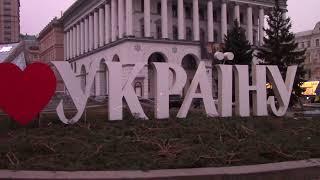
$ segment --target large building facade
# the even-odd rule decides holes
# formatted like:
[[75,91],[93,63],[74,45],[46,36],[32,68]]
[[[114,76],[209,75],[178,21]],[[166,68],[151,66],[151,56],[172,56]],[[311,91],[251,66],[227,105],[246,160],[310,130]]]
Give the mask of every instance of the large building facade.
[[307,72],[307,76],[306,78],[311,81],[320,81],[320,22],[318,22],[314,28],[313,30],[306,31],[297,33],[296,36],[296,41],[299,45],[299,49],[306,49],[307,51],[306,50],[305,68]]
[[0,44],[15,43],[19,41],[20,29],[20,0],[0,0]]
[[[253,45],[259,45],[263,43],[265,16],[275,4],[269,0],[96,0],[92,1],[78,0],[64,13],[62,19],[64,26],[65,52],[65,60],[69,61],[74,71],[81,79],[84,88],[89,66],[92,61],[120,61],[123,65],[124,77],[119,77],[120,81],[128,75],[136,62],[142,62],[146,64],[145,68],[136,79],[133,85],[138,95],[145,98],[153,98],[153,71],[149,63],[156,62],[166,62],[179,64],[186,70],[188,77],[186,89],[182,92],[182,96],[190,84],[197,68],[197,64],[201,61],[205,62],[209,79],[212,80],[212,60],[204,57],[201,52],[201,45],[208,43],[223,43],[224,37],[236,19],[246,31],[248,41]],[[98,96],[107,94],[107,74],[105,65],[102,63],[91,94]],[[285,1],[282,4],[285,9]]]

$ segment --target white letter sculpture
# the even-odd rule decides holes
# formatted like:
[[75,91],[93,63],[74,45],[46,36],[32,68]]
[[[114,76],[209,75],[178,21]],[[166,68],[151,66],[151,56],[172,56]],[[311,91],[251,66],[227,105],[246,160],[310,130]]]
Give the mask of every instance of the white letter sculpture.
[[248,66],[244,65],[235,65],[234,68],[236,80],[235,78],[235,89],[236,111],[236,115],[243,117],[247,117],[250,116],[250,91],[253,91],[253,115],[258,116],[268,116],[267,105],[266,80],[266,66],[260,65],[255,66],[252,70],[252,86],[250,86],[249,81],[249,77]]
[[233,66],[229,65],[217,65],[216,67],[218,74],[218,110],[221,117],[231,117],[232,115],[232,100],[233,82],[232,84],[233,76],[233,72],[232,70]]
[[[166,63],[153,63],[153,67],[156,71],[154,79],[156,85],[155,90],[155,96],[156,94],[155,101],[155,118],[158,119],[168,119],[170,115],[169,112],[169,95],[179,95],[185,85],[187,80],[187,75],[183,68],[180,66],[176,64]],[[171,89],[169,91],[169,71],[170,69],[173,73],[173,85]]]
[[140,71],[144,68],[145,64],[143,63],[136,63],[134,67],[128,77],[123,87],[122,86],[122,64],[118,62],[108,62],[106,63],[109,73],[109,103],[108,101],[109,107],[109,120],[122,120],[123,116],[123,98],[125,99],[132,114],[133,114],[139,118],[144,119],[148,119],[146,115],[143,110],[138,98],[132,85],[133,82]]
[[85,88],[85,92],[84,93],[81,89],[81,85],[80,80],[72,70],[69,63],[68,62],[52,61],[53,66],[54,65],[61,76],[68,91],[77,110],[76,114],[73,118],[69,119],[65,116],[63,105],[63,100],[60,102],[56,110],[59,117],[62,122],[66,124],[72,124],[77,123],[80,119],[85,109],[88,99],[90,96],[91,89],[93,85],[96,73],[99,67],[99,63],[92,63],[89,68],[89,71],[87,81]]
[[[193,99],[197,98],[201,98],[203,101],[204,105],[207,115],[211,117],[215,117],[218,116],[218,113],[215,106],[212,94],[212,89],[210,85],[206,71],[204,62],[200,62],[196,73],[188,91],[187,91],[185,99],[178,113],[177,117],[180,118],[186,118],[187,115],[193,100]],[[196,92],[198,87],[200,87],[200,93]]]
[[[268,71],[267,76],[270,81],[271,81],[273,92],[274,90],[275,96],[273,96],[269,97],[268,101],[269,107],[274,115],[277,116],[283,116],[286,114],[290,101],[290,99],[292,91],[296,73],[297,71],[297,66],[289,66],[287,71],[286,78],[285,82],[284,82],[278,67],[276,66],[268,66]],[[275,98],[276,99],[278,104],[278,108],[277,110]]]

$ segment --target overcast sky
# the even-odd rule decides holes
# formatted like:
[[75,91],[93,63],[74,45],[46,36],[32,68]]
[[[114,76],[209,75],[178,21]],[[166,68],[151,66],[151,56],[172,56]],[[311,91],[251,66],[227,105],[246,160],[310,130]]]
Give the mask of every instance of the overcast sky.
[[[21,33],[26,34],[38,34],[44,26],[46,26],[52,18],[56,16],[60,17],[62,12],[66,10],[75,0],[21,0]],[[292,18],[293,26],[293,31],[296,32],[308,30],[313,29],[315,25],[320,19],[320,10],[319,12],[320,4],[320,0],[288,0],[288,8],[289,12],[288,15]]]

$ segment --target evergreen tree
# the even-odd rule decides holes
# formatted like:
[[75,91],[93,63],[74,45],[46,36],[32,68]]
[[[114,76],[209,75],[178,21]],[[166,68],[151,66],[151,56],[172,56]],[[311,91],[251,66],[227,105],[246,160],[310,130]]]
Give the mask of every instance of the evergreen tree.
[[230,52],[234,53],[235,57],[232,63],[226,62],[230,64],[250,65],[252,62],[253,57],[252,54],[253,51],[249,42],[246,37],[245,30],[240,26],[239,25],[237,20],[235,20],[232,28],[225,37],[225,43],[224,52]]
[[269,15],[267,22],[269,26],[265,31],[267,36],[264,39],[264,45],[258,49],[257,57],[262,60],[263,60],[263,64],[272,65],[277,65],[279,68],[283,78],[285,78],[288,66],[293,65],[298,65],[297,75],[296,76],[293,87],[293,92],[295,96],[291,96],[296,100],[305,91],[300,87],[304,81],[304,77],[305,73],[304,69],[303,64],[305,57],[305,50],[298,50],[298,43],[295,42],[295,36],[291,30],[292,26],[291,21],[289,17],[285,17],[286,10],[281,9],[279,2],[279,0],[275,0],[275,6]]

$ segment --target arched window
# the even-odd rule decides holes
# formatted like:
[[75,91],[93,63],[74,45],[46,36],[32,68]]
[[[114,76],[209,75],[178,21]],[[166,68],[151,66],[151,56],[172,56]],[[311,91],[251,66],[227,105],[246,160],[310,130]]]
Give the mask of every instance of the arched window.
[[187,91],[189,88],[196,72],[197,68],[197,60],[196,60],[194,55],[188,54],[182,60],[182,66],[185,70],[187,74],[187,80],[186,85],[183,91],[183,97],[187,92]]
[[120,62],[119,56],[118,55],[114,55],[113,60],[112,58],[112,62]]
[[138,82],[136,82],[134,86],[136,95],[139,97],[142,97],[143,95],[143,88],[142,83]]
[[85,66],[83,65],[81,68],[80,76],[81,80],[81,88],[83,92],[85,92],[86,84],[87,82],[85,81],[87,81],[86,78],[87,73],[86,70]]
[[98,94],[96,95],[101,96],[106,96],[108,93],[108,76],[107,67],[105,63],[101,62],[100,64],[99,71],[97,78],[97,83],[101,84],[100,85],[100,89]]
[[152,65],[153,62],[166,62],[166,58],[163,54],[159,52],[154,52],[156,53],[151,54],[148,59],[148,91],[149,97],[150,99],[154,99],[154,87],[155,89],[154,77],[155,73],[153,68]]

